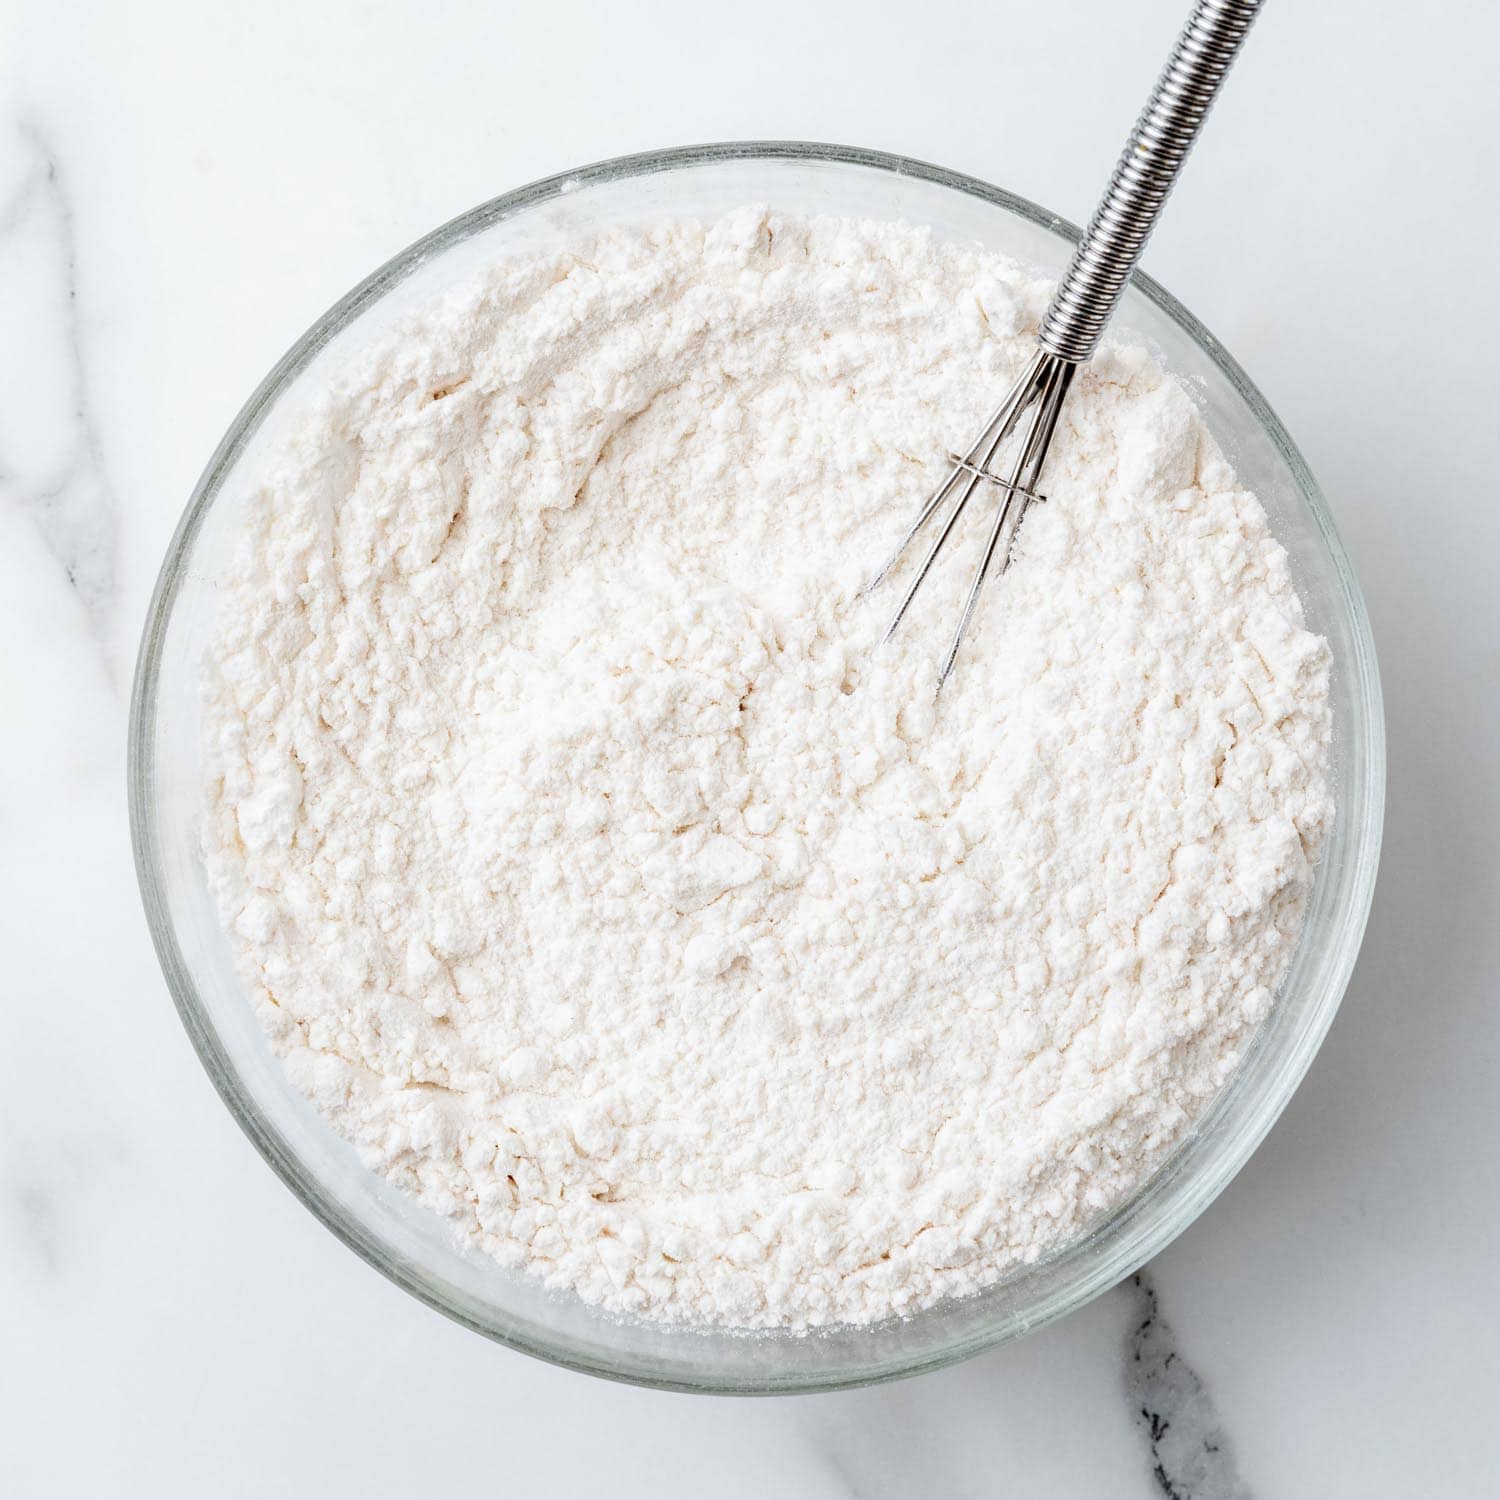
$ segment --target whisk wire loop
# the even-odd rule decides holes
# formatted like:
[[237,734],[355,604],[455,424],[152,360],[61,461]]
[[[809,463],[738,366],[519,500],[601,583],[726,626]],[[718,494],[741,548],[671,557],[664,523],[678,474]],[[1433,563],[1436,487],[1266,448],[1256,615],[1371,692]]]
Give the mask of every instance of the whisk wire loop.
[[1034,412],[1004,491],[971,584],[955,634],[940,669],[938,685],[942,685],[951,674],[961,646],[977,608],[980,593],[998,551],[1000,574],[1008,567],[1014,539],[1031,500],[1037,498],[1036,488],[1064,401],[1077,367],[1067,362],[1054,359],[1047,362]]

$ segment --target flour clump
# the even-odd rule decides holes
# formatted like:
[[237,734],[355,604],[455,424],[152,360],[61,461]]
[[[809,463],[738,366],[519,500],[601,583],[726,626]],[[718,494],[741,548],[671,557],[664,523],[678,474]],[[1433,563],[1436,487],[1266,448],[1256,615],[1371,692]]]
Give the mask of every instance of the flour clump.
[[944,453],[979,425],[1030,354],[1048,288],[1003,261],[906,226],[793,217],[753,208],[708,226],[672,222],[498,265],[419,310],[345,366],[250,503],[209,651],[207,860],[240,967],[264,1025],[292,1077],[366,1161],[503,1264],[622,1314],[756,1328],[870,1321],[975,1290],[1065,1244],[1146,1181],[1230,1074],[1286,971],[1329,822],[1329,650],[1305,625],[1283,552],[1179,387],[1140,350],[1112,349],[1081,371],[1008,573],[989,588],[956,672],[935,700],[935,673],[983,526],[977,522],[891,645],[877,649],[889,601],[861,598],[861,584],[937,477]]

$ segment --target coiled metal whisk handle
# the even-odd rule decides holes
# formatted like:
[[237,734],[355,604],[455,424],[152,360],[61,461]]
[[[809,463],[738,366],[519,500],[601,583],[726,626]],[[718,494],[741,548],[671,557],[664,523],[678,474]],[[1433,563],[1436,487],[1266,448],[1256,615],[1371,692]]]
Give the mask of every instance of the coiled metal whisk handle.
[[1223,81],[1260,7],[1260,0],[1198,0],[1127,143],[1107,189],[1094,214],[1042,323],[1039,342],[1048,352],[1072,364],[1087,361],[1094,352]]

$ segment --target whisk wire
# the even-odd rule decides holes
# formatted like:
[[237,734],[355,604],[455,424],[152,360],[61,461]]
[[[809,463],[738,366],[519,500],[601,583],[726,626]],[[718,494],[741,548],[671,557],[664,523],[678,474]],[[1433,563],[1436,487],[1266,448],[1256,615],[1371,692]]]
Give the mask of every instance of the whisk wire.
[[939,673],[939,687],[948,679],[976,610],[980,594],[996,552],[1000,554],[999,573],[1008,567],[1013,543],[1031,499],[1039,498],[1035,491],[1064,400],[1077,368],[1074,364],[1053,360],[1044,373],[1035,411],[1021,448],[1014,461],[1008,481],[1000,481],[1006,490],[998,507],[955,632]]
[[[929,499],[894,554],[866,588],[871,591],[890,573],[912,540],[937,511],[958,482],[958,493],[936,536],[921,561],[882,639],[883,644],[893,637],[981,481],[999,488],[1001,495],[983,556],[969,591],[960,622],[939,676],[940,687],[951,671],[959,647],[971,621],[986,574],[1004,534],[1003,570],[1016,529],[1030,500],[1037,497],[1035,489],[1063,400],[1071,383],[1074,368],[1043,349],[1035,355],[976,441],[964,455],[950,455],[954,467]],[[1008,479],[992,472],[990,468],[1005,441],[1029,412],[1030,417]],[[1007,530],[1007,518],[1013,516],[1015,521]]]
[[863,593],[869,594],[879,587],[898,563],[910,544],[929,522],[953,487],[968,474],[968,482],[956,508],[962,509],[978,480],[1019,418],[1036,394],[1038,373],[1046,357],[1040,350],[987,423],[977,439],[962,457],[950,454],[951,466],[946,476],[924,503],[916,519],[884,563],[865,586]]

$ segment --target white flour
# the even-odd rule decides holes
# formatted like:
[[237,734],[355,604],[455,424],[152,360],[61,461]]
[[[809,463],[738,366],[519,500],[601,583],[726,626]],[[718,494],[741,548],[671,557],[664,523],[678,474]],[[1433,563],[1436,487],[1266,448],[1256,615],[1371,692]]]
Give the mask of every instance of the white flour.
[[938,474],[944,451],[969,439],[1028,355],[1046,289],[1002,263],[908,228],[740,212],[710,229],[668,225],[493,269],[356,363],[255,504],[222,603],[210,693],[211,867],[254,999],[291,1074],[365,1158],[502,1262],[626,1313],[755,1326],[870,1320],[974,1289],[1062,1244],[1145,1181],[1228,1074],[1285,971],[1327,821],[1328,650],[1303,629],[1284,554],[1177,388],[1139,351],[1108,352],[1080,375],[1009,573],[989,589],[955,675],[934,708],[933,682],[988,511],[941,569],[891,648],[874,647],[894,596],[856,594]]

